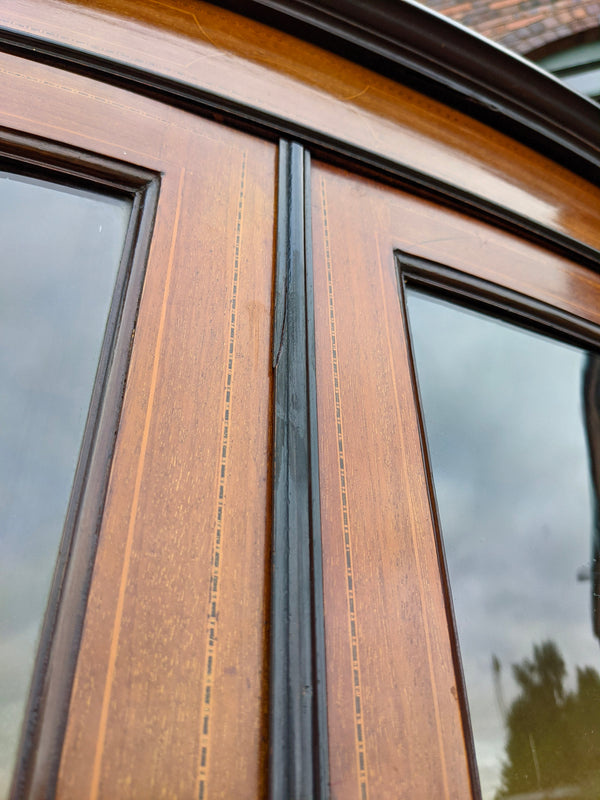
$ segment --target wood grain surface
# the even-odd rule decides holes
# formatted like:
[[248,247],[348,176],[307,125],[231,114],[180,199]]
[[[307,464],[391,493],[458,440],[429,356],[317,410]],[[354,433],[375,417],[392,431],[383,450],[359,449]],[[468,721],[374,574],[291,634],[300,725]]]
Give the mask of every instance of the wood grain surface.
[[59,795],[77,797],[88,784],[90,797],[159,796],[165,791],[180,797],[256,797],[264,773],[263,721],[264,611],[268,490],[269,372],[268,368],[273,208],[273,154],[270,147],[225,136],[206,142],[200,133],[184,149],[183,167],[162,185],[169,210],[158,218],[158,246],[150,253],[157,272],[148,274],[87,616],[59,782]]
[[17,0],[0,8],[0,25],[97,53],[165,75],[252,106],[391,160],[504,206],[540,224],[600,248],[600,190],[541,155],[482,124],[379,75],[304,42],[198,0],[153,0],[143,3],[132,0]]
[[150,168],[162,174],[158,210],[142,296],[75,681],[56,797],[255,797],[262,796],[265,766],[268,562],[270,515],[269,479],[271,396],[270,338],[275,180],[275,146],[104,85],[5,56],[1,57],[4,101],[0,108],[0,123]]
[[[60,766],[56,798],[252,798],[265,796],[268,643],[272,384],[270,361],[276,178],[276,145],[110,85],[0,53],[0,129],[18,130],[150,170],[160,178],[158,209],[140,305]],[[441,263],[600,324],[600,280],[588,270],[485,223],[323,163],[315,164],[312,183],[321,509],[323,540],[328,709],[332,796],[338,800],[460,798],[473,796],[453,651],[397,281],[396,250]],[[260,108],[456,185],[593,247],[600,247],[600,191],[541,156],[452,110],[328,53],[198,0],[88,0],[17,0],[0,8],[0,25],[110,56]],[[44,797],[45,786],[33,776],[31,796]]]
[[399,250],[444,264],[599,323],[600,279],[587,270],[492,228],[413,197],[322,164],[314,164],[312,180],[317,362],[329,727],[332,793],[334,798],[460,798],[472,796],[449,626],[422,452],[406,336],[399,297],[395,251]]

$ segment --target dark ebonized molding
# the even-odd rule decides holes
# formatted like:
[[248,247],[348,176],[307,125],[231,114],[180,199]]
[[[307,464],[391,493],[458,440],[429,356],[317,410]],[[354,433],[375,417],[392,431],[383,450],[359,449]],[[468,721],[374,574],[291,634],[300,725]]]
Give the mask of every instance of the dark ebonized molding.
[[[376,152],[344,141],[342,129],[338,138],[179,80],[120,61],[19,31],[0,29],[0,50],[90,77],[228,124],[275,141],[282,137],[293,139],[311,150],[313,155],[440,202],[528,239],[594,270],[600,271],[600,251],[515,212],[509,208],[410,167],[410,152],[402,163],[385,157]],[[450,89],[440,70],[437,79],[431,70],[420,71],[416,61],[411,68],[393,60],[371,63],[378,56],[365,45],[357,51],[338,33],[331,33],[333,23],[319,27],[316,13],[312,27],[298,18],[299,9],[311,4],[255,0],[215,0],[216,4],[242,12],[320,44],[416,88],[483,119],[485,109],[494,109],[493,115],[485,121],[525,142],[591,181],[600,179],[600,112],[595,104],[573,93],[549,75],[425,9],[403,0],[392,4],[403,27],[406,52],[412,52],[419,41],[419,30],[427,43],[430,37],[438,36],[427,46],[440,49],[439,62],[451,57],[450,48],[445,46],[451,33],[463,41],[455,44],[464,48],[469,44],[481,51],[482,66],[471,65],[477,75],[483,74],[487,56],[495,58],[521,73],[521,81],[536,79],[540,95],[557,93],[565,110],[564,118],[547,116],[553,125],[542,127],[524,113],[515,129],[511,119],[492,99],[469,102],[469,108],[464,107],[464,94]],[[505,88],[515,102],[526,103],[518,81]],[[416,25],[414,40],[411,25],[412,13],[422,26]],[[345,4],[370,9],[372,4],[361,5],[344,0]],[[492,67],[491,62],[485,69],[501,71],[502,63]],[[425,31],[425,21],[434,26],[428,35]],[[580,125],[572,112],[579,108]],[[381,3],[375,0],[374,9]]]
[[[444,295],[451,300],[463,297],[460,290],[467,291],[466,287],[476,280],[465,274],[463,285],[460,273],[438,264],[397,251],[395,255],[398,281],[398,287],[403,323],[408,345],[408,352],[415,406],[418,418],[420,442],[428,489],[428,497],[436,544],[436,548],[452,651],[453,664],[466,749],[473,800],[482,800],[478,769],[466,690],[466,686],[458,642],[458,634],[446,561],[440,520],[436,503],[432,468],[430,460],[411,335],[405,291],[406,287],[417,288]],[[486,289],[485,285],[473,287],[469,299],[482,294],[476,289]]]
[[49,141],[0,129],[0,165],[4,169],[90,190],[129,196],[132,210],[107,321],[80,452],[39,642],[10,798],[54,798],[72,688],[115,441],[120,418],[125,382],[158,197],[159,177],[154,173]]
[[590,100],[574,93],[559,81],[524,60],[454,22],[410,0],[213,0],[216,4],[244,14],[314,43],[439,99],[544,152],[585,177],[598,178],[600,166],[600,108]]
[[273,350],[275,392],[274,401],[274,452],[271,621],[269,788],[271,800],[289,799],[324,800],[329,797],[328,758],[326,715],[323,597],[321,557],[313,295],[310,231],[306,224],[308,156],[300,145],[281,141],[280,145],[277,244],[277,263]]
[[429,501],[435,533],[439,566],[442,580],[448,624],[452,645],[454,667],[474,800],[482,800],[464,676],[458,642],[458,631],[455,618],[445,557],[441,525],[435,499],[433,473],[430,462],[410,332],[410,325],[406,302],[405,287],[421,290],[447,300],[573,344],[577,346],[596,350],[600,349],[600,327],[578,317],[519,293],[439,264],[399,251],[395,252],[401,308],[409,345],[409,353],[415,402],[418,412],[421,447],[429,491]]
[[541,333],[547,334],[580,347],[598,349],[600,345],[600,329],[596,324],[520,293],[458,271],[446,266],[398,251],[396,258],[402,287],[406,285],[444,297],[451,301]]

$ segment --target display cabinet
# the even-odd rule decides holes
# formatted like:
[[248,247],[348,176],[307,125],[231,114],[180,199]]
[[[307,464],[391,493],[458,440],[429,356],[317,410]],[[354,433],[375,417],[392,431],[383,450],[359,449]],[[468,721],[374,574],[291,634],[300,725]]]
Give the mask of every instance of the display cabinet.
[[[550,759],[570,761],[572,769],[549,775],[547,748],[531,722],[511,736],[511,720],[527,697],[509,668],[532,656],[530,682],[545,691],[541,658],[554,656],[556,715],[596,693],[597,666],[580,641],[595,637],[597,416],[594,364],[600,341],[600,208],[597,106],[531,66],[411,2],[261,2],[19,0],[0,9],[0,144],[5,254],[4,431],[3,649],[0,790],[15,798],[434,798],[536,796],[542,789],[594,797],[596,734],[586,728],[586,752],[555,748]],[[554,340],[572,356],[555,356],[566,377],[533,392],[535,364],[549,364]],[[572,397],[534,438],[528,426],[546,419],[546,401],[568,383]],[[506,476],[519,477],[536,452],[533,488],[506,495]],[[500,506],[515,510],[505,551],[498,553]],[[519,368],[530,336],[550,343]],[[525,336],[496,343],[486,324]],[[499,456],[510,435],[518,441],[512,462]]]

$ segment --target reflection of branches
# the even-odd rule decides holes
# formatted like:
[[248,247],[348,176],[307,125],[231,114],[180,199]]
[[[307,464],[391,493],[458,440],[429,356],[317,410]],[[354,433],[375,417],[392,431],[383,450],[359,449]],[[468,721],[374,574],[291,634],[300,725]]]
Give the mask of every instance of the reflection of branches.
[[501,663],[498,657],[494,654],[492,654],[492,673],[497,703],[503,723],[506,725],[507,713],[503,692],[501,678]]
[[497,800],[560,798],[567,800],[597,800],[600,793],[600,675],[591,667],[577,668],[577,689],[573,692],[565,691],[566,665],[555,643],[548,641],[533,647],[533,657],[513,666],[513,674],[520,691],[506,714],[507,744],[501,786],[496,795]]
[[533,736],[530,731],[528,734],[529,743],[535,770],[538,789],[541,789],[542,785],[541,777],[541,773]]
[[584,418],[587,436],[587,441],[593,497],[593,522],[591,556],[591,599],[593,631],[596,637],[600,639],[600,357],[593,353],[588,353],[585,361],[582,390]]

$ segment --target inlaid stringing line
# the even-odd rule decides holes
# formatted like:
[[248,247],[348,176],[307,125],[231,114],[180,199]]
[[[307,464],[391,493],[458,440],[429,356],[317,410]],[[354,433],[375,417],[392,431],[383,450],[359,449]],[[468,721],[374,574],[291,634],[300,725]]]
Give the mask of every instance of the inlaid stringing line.
[[181,211],[185,172],[181,170],[179,178],[177,201],[173,225],[164,289],[154,354],[148,399],[137,467],[133,496],[131,505],[114,620],[108,657],[108,662],[92,771],[89,800],[94,800],[98,797],[103,753],[107,734],[108,718],[116,669],[116,665],[129,572],[133,551],[133,540],[136,527],[142,481],[147,453],[156,392],[168,302],[171,286],[171,278],[173,271]]
[[327,207],[325,181],[321,177],[321,188],[328,290],[328,306],[332,361],[332,377],[335,402],[338,466],[346,573],[346,593],[347,597],[352,669],[352,680],[354,700],[355,740],[359,787],[361,800],[368,800],[368,785],[366,769],[366,751],[361,690],[360,664],[354,587],[355,583],[354,579],[348,503],[344,445],[342,407],[341,402],[337,351],[336,324]]
[[[427,653],[429,674],[432,688],[432,694],[436,724],[437,738],[440,757],[441,772],[446,800],[450,800],[450,792],[439,702],[439,696],[434,665],[429,617],[425,610],[427,606],[427,599],[426,580],[421,560],[419,535],[414,515],[409,515],[411,538],[419,587],[419,594],[421,601],[424,637]],[[400,427],[400,436],[405,436],[402,432],[402,411],[398,391],[399,382],[396,376],[395,362],[390,331],[389,318],[383,272],[384,264],[378,239],[376,242],[383,313],[389,357],[389,368],[397,417]],[[400,461],[404,484],[410,491],[411,479],[408,470],[407,459],[401,457]],[[403,443],[400,452],[406,451]]]
[[207,619],[208,625],[206,648],[206,659],[202,687],[202,706],[200,738],[198,799],[205,800],[208,796],[208,777],[210,746],[211,702],[217,652],[217,631],[219,607],[221,557],[228,459],[229,451],[232,400],[234,380],[235,348],[237,321],[237,300],[239,284],[240,254],[245,191],[246,167],[247,154],[243,152],[237,216],[233,274],[231,293],[229,333],[227,355],[227,365],[224,389],[224,404],[222,424],[221,446],[218,476],[218,487],[209,589],[209,598]]

